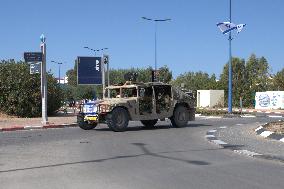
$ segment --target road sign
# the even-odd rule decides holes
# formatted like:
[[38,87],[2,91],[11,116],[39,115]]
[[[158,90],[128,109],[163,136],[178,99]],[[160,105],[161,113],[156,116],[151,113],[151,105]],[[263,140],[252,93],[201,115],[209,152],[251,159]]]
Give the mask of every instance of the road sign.
[[24,54],[24,58],[26,62],[41,62],[42,60],[42,52],[25,52]]
[[77,83],[80,85],[86,85],[90,84],[101,85],[102,83],[102,70],[101,61],[102,61],[101,57],[78,57],[77,62]]
[[36,62],[38,63],[31,63],[30,66],[30,74],[42,73],[41,72],[41,62]]

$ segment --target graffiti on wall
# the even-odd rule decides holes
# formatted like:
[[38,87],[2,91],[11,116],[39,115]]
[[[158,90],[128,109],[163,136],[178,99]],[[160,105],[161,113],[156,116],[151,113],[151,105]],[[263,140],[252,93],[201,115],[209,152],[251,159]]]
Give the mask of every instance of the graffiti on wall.
[[255,99],[255,109],[284,109],[284,91],[269,91],[265,92],[256,92]]

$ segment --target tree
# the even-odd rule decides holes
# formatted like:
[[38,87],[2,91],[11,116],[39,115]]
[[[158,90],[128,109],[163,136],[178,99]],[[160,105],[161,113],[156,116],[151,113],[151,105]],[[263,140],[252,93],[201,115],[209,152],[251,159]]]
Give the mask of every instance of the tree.
[[77,85],[77,60],[75,60],[74,68],[67,71],[66,74],[66,75],[68,79],[68,84],[69,86],[73,86],[76,87]]
[[264,57],[258,58],[257,58],[255,54],[252,54],[248,59],[246,63],[246,85],[245,94],[244,105],[252,107],[254,106],[255,93],[258,92],[267,91],[269,88],[269,66],[267,61]]
[[166,65],[162,67],[159,69],[159,77],[158,77],[161,82],[168,83],[172,80],[172,73]]
[[272,90],[284,91],[284,67],[282,70],[277,72],[273,78],[271,78],[272,80]]
[[[259,91],[267,91],[269,88],[269,66],[267,61],[264,57],[258,58],[253,53],[248,59],[246,63],[243,59],[237,58],[232,58],[232,68],[233,76],[232,80],[233,92],[233,106],[239,106],[240,97],[242,97],[243,102],[243,106],[248,107],[253,107],[254,103],[255,93]],[[220,83],[219,88],[225,90],[225,99],[227,99],[228,93],[228,64],[226,64],[220,77]]]
[[170,83],[174,85],[175,86],[181,88],[181,87],[187,90],[192,90],[195,97],[196,95],[197,90],[216,89],[217,87],[216,77],[215,74],[209,76],[209,74],[204,72],[198,71],[200,72],[187,72],[178,76],[175,80]]
[[[239,106],[239,103],[240,97],[244,98],[245,86],[246,85],[245,78],[246,73],[245,68],[245,60],[243,59],[233,57],[232,60],[232,75],[233,73],[232,82],[232,93],[233,103],[232,101],[233,106]],[[228,63],[224,66],[223,71],[220,77],[220,80],[218,88],[221,89],[223,89],[225,93],[225,99],[229,98],[228,97]],[[226,106],[227,105],[227,101],[225,101]]]

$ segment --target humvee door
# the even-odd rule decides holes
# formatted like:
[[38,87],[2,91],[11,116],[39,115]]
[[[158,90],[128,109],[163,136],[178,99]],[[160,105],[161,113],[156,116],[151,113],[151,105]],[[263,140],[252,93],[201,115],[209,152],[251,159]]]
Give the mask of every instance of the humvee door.
[[162,115],[167,115],[171,113],[170,111],[173,105],[172,96],[172,89],[170,85],[157,85],[155,86],[154,87],[155,96],[156,108],[156,113]]
[[139,114],[142,115],[152,114],[154,112],[153,107],[153,90],[152,86],[138,87],[139,98],[138,103],[139,101]]

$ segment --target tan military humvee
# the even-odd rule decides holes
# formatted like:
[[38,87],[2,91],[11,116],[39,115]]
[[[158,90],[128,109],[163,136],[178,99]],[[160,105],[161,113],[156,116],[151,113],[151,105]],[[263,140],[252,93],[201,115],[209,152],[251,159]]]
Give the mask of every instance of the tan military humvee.
[[[191,121],[195,119],[195,115],[194,100],[192,96],[187,95],[180,90],[176,89],[170,85],[158,82],[141,83],[133,82],[127,82],[123,85],[107,87],[105,91],[105,97],[98,105],[97,114],[98,112],[98,122],[103,122],[107,123],[108,127],[114,131],[122,131],[126,130],[129,121],[141,121],[144,126],[148,127],[152,127],[157,123],[158,119],[163,120],[166,118],[170,119],[174,127],[183,127],[187,125],[188,121]],[[97,124],[92,125],[80,126],[83,129],[93,129]]]

